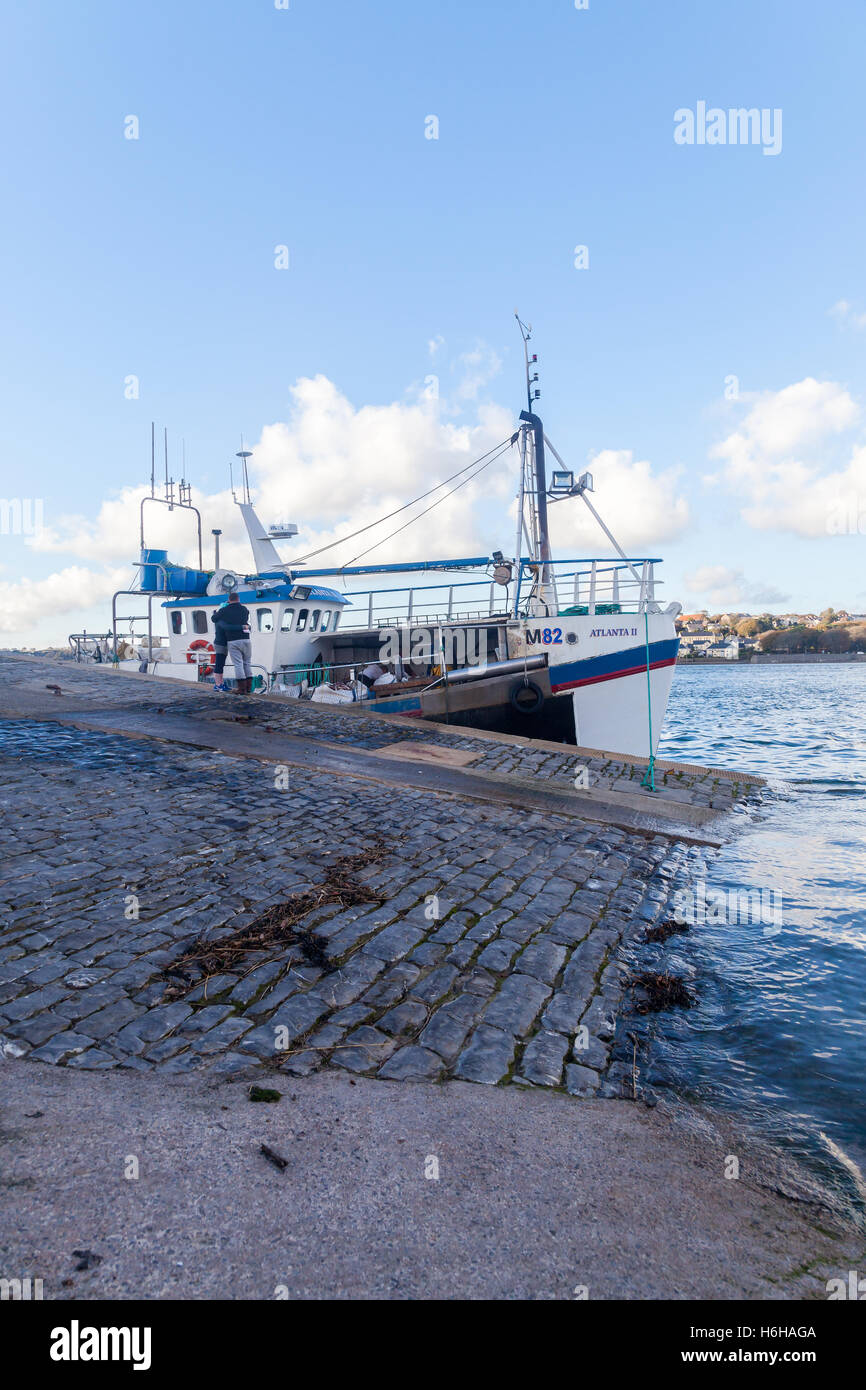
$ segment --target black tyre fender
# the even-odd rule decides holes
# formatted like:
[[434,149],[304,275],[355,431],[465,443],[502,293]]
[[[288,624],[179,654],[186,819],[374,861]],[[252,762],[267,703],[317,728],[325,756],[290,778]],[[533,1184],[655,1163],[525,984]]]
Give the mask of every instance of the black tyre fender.
[[532,681],[518,680],[511,688],[509,694],[509,700],[513,709],[521,715],[531,715],[539,712],[544,703],[544,694],[540,687]]

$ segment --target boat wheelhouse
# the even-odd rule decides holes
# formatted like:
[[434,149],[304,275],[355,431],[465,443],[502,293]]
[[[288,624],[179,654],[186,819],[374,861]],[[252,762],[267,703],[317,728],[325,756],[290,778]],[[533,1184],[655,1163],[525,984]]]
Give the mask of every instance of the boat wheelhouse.
[[[317,585],[298,585],[285,581],[247,589],[241,581],[230,589],[249,610],[255,669],[268,690],[277,674],[324,666],[324,653],[318,639],[334,637],[348,599],[335,590]],[[168,663],[177,669],[171,673],[190,680],[206,678],[213,673],[214,643],[214,614],[227,601],[227,592],[174,598],[164,602],[168,623]]]

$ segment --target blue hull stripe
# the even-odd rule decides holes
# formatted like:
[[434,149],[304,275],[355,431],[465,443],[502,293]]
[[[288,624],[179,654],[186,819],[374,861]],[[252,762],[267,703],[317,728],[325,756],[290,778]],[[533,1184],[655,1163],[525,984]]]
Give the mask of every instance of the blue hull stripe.
[[[554,693],[576,688],[582,685],[599,682],[645,671],[647,666],[646,645],[642,645],[575,662],[551,665],[549,669]],[[649,643],[649,669],[658,669],[675,663],[680,640],[676,638]]]
[[[617,651],[581,661],[549,666],[553,694],[560,694],[579,687],[643,672],[647,669],[646,645]],[[650,670],[660,669],[675,664],[679,643],[678,638],[649,643]],[[411,715],[421,714],[421,695],[380,699],[378,703],[382,712]]]

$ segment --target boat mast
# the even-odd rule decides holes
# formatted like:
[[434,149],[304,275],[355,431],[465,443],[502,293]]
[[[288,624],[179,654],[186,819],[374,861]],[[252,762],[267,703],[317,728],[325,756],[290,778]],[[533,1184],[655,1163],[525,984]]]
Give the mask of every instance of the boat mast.
[[[550,565],[552,559],[549,538],[544,428],[541,419],[533,410],[534,403],[540,396],[538,383],[537,355],[528,353],[532,327],[523,323],[515,312],[524,347],[527,397],[527,410],[520,413],[520,419],[529,427],[526,431],[527,453],[534,463],[534,486],[526,490],[531,502],[532,529],[534,545],[531,557],[539,567],[537,582],[537,592],[543,603],[547,606],[551,572]],[[525,486],[522,478],[521,493]]]

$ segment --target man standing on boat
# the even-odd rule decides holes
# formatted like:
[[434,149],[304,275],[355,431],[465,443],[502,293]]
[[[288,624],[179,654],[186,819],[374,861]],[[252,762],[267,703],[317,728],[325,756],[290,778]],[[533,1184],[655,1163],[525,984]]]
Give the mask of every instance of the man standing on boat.
[[228,658],[234,665],[238,694],[251,694],[252,672],[251,660],[252,650],[250,635],[250,614],[246,606],[241,604],[237,592],[229,595],[228,602],[213,615],[217,639],[223,634],[228,650]]

